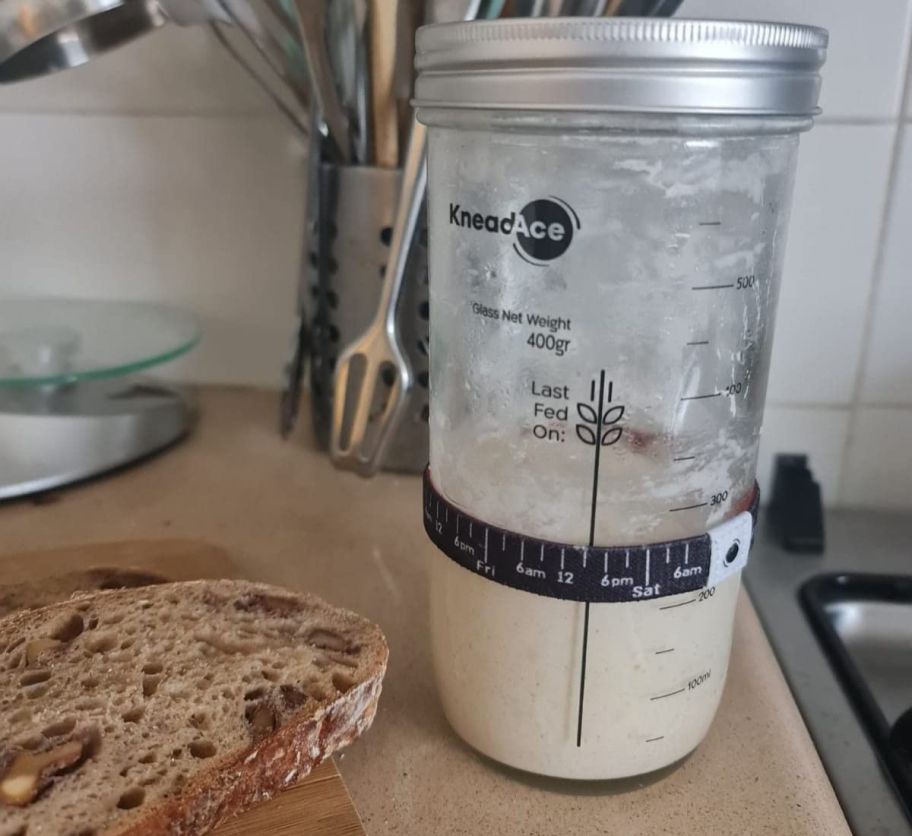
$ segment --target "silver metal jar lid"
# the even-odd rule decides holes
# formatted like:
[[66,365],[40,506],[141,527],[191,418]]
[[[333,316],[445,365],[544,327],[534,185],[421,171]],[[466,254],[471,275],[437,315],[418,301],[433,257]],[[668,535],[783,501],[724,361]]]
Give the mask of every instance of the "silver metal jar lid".
[[415,102],[418,106],[535,111],[554,110],[645,112],[699,114],[810,116],[818,112],[819,70],[824,61],[828,37],[825,29],[783,23],[692,20],[669,18],[539,18],[440,24],[422,27],[417,34]]

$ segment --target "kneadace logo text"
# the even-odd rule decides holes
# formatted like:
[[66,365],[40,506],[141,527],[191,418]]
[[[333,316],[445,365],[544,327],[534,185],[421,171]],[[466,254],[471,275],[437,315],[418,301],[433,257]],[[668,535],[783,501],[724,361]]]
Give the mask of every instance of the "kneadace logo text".
[[580,229],[580,222],[576,213],[568,203],[552,195],[547,198],[533,200],[518,212],[512,211],[504,215],[486,214],[468,209],[459,204],[449,203],[449,224],[462,228],[515,237],[513,248],[518,255],[529,263],[541,266],[561,256],[570,247],[575,231]]

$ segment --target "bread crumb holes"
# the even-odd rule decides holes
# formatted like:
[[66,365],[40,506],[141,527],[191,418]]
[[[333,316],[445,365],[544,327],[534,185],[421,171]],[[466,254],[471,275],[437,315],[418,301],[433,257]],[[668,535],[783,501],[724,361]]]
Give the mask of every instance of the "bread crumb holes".
[[134,809],[142,805],[145,799],[145,790],[141,787],[133,787],[122,794],[117,803],[117,808],[125,810]]

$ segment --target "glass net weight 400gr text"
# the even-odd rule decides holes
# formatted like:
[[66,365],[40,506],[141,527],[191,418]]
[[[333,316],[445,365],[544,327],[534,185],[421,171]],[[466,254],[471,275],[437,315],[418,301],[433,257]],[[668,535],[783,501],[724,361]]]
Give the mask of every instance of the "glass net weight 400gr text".
[[539,351],[546,351],[562,358],[571,347],[571,339],[567,337],[559,337],[559,333],[572,331],[572,320],[568,317],[556,316],[525,311],[518,311],[503,307],[493,307],[474,301],[471,305],[471,310],[474,315],[499,323],[527,327],[531,330],[519,330],[514,333],[523,339],[526,345]]

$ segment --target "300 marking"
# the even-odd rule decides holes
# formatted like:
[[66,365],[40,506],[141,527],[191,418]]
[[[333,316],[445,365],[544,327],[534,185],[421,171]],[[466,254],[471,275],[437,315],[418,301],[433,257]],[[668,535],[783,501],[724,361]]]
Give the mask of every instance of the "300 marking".
[[727,500],[729,495],[729,491],[727,490],[722,491],[722,492],[712,495],[710,503],[711,506],[716,506],[721,504]]

